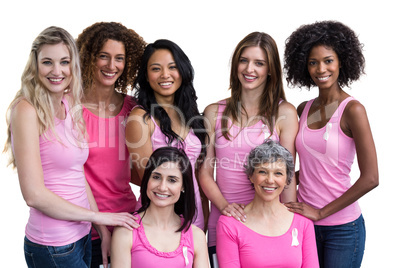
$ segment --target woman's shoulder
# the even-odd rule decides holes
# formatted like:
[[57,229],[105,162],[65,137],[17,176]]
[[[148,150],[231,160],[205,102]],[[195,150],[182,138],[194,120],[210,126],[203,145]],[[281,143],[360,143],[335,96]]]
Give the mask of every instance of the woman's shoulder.
[[241,222],[230,216],[222,215],[221,215],[218,220],[218,224],[220,224],[229,227],[235,226],[239,224],[244,225]]
[[351,97],[345,107],[345,108],[344,112],[348,115],[352,116],[354,115],[358,117],[362,115],[362,114],[366,114],[366,110],[363,104],[362,104],[357,100],[355,98]]
[[11,114],[11,119],[17,119],[25,121],[29,121],[34,119],[37,120],[37,114],[36,110],[32,104],[25,99],[23,98],[17,102],[12,109]]
[[304,226],[313,226],[314,224],[312,220],[304,216],[297,213],[294,213],[294,216],[293,225]]
[[194,242],[205,240],[206,238],[204,231],[195,225],[193,223],[191,226],[192,235],[194,240]]
[[223,110],[226,106],[227,99],[224,99],[217,102],[209,104],[204,110],[204,116],[208,118],[216,118],[216,117],[219,112],[223,112]]
[[130,116],[140,116],[142,117],[147,113],[144,109],[144,108],[138,105],[134,105],[130,113]]
[[297,108],[297,113],[299,117],[300,117],[303,112],[306,105],[307,105],[308,101],[303,101],[305,102],[300,103]]
[[279,116],[284,115],[296,115],[296,109],[294,105],[289,102],[285,101],[283,101],[279,104],[278,113]]

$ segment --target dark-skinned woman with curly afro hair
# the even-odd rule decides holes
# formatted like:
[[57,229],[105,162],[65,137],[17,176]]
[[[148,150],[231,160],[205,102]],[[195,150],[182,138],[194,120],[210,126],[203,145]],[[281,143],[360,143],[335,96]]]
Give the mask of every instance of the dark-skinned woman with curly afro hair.
[[[352,82],[357,80],[364,71],[365,61],[362,51],[363,46],[359,41],[354,31],[344,24],[334,21],[324,21],[302,26],[292,33],[286,41],[284,67],[288,83],[294,86],[310,88],[317,85],[319,93],[317,98],[301,103],[298,107],[299,121],[299,132],[296,139],[296,147],[300,161],[298,195],[298,201],[286,204],[290,211],[301,214],[314,221],[318,254],[321,267],[360,267],[364,253],[366,232],[363,217],[357,200],[380,184],[379,180],[376,150],[366,112],[363,105],[343,90],[345,86],[349,87]],[[351,183],[350,172],[356,155],[361,176]]]
[[[80,55],[84,88],[83,105],[83,114],[88,135],[89,149],[89,157],[84,167],[85,175],[91,188],[100,212],[134,212],[137,200],[130,186],[131,175],[129,154],[125,142],[125,125],[127,117],[135,104],[131,96],[126,93],[133,88],[133,83],[140,65],[140,60],[146,45],[142,38],[135,31],[115,22],[99,22],[88,27],[78,36],[77,43]],[[93,228],[92,233],[92,266],[97,268],[102,264],[107,267],[110,249],[112,228],[108,227],[109,232],[105,234],[98,234]]]

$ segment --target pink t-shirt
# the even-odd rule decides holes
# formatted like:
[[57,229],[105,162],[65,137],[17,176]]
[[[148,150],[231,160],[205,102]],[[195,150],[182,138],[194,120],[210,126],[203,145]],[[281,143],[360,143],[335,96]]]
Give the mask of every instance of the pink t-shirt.
[[193,267],[194,251],[194,247],[192,227],[189,228],[187,232],[181,231],[181,237],[180,244],[176,250],[172,252],[163,252],[159,251],[150,244],[146,236],[144,228],[140,220],[140,227],[137,229],[133,229],[133,242],[131,250],[131,268],[140,267],[159,267],[174,268]]
[[[229,118],[228,122],[229,132],[231,140],[226,140],[222,133],[222,129],[221,122],[224,109],[226,105],[226,100],[221,100],[219,105],[215,129],[216,137],[215,142],[216,164],[216,182],[222,194],[229,203],[240,203],[247,204],[251,202],[254,197],[254,189],[245,172],[244,165],[247,157],[252,149],[261,144],[270,136],[270,132],[268,126],[264,124],[261,120],[249,127],[241,128],[231,122]],[[208,222],[208,247],[216,246],[216,224],[221,214],[219,210],[211,203],[211,211]],[[278,135],[275,130],[270,139],[279,140]]]
[[[107,118],[99,117],[90,112],[87,108],[83,107],[83,117],[86,123],[86,127],[89,138],[89,154],[88,159],[84,166],[85,174],[98,206],[99,211],[104,212],[134,212],[137,200],[130,185],[131,176],[130,167],[130,158],[125,139],[125,129],[127,118],[135,103],[131,96],[126,96],[121,111],[115,117]],[[92,239],[98,239],[99,236],[94,228],[92,228]],[[108,227],[111,232],[113,227]]]
[[285,234],[278,236],[268,236],[262,235],[250,229],[245,225],[232,217],[220,216],[217,226],[217,255],[220,268],[243,267],[269,267],[294,268],[298,267],[313,268],[318,268],[319,266],[316,245],[314,227],[312,221],[298,214],[294,214],[293,220],[291,226]]
[[[87,197],[85,178],[83,170],[83,166],[88,156],[88,150],[85,143],[80,146],[76,143],[77,139],[77,128],[73,126],[73,122],[69,110],[68,102],[64,97],[62,100],[66,110],[66,117],[63,121],[55,117],[55,131],[58,136],[59,142],[49,129],[48,132],[48,139],[45,139],[43,135],[39,136],[40,152],[45,187],[62,198],[76,205],[89,209],[90,207]],[[63,246],[77,241],[90,233],[91,223],[53,219],[36,209],[31,207],[29,219],[25,229],[26,237],[32,242],[43,245],[54,246]]]
[[[199,186],[195,174],[195,164],[200,154],[201,150],[201,142],[191,129],[186,137],[183,142],[184,148],[182,148],[185,152],[190,161],[192,168],[194,189],[195,195],[195,199],[197,211],[192,223],[198,227],[203,230],[204,228],[204,219],[200,194],[199,190]],[[162,132],[160,128],[152,116],[151,115],[151,119],[155,126],[154,131],[151,137],[152,146],[154,151],[158,148],[168,146],[167,138]],[[137,210],[141,207],[141,203],[139,198],[137,206]],[[171,145],[177,147],[179,143],[175,142]]]
[[[341,103],[332,116],[326,126],[320,129],[310,129],[307,124],[307,115],[314,100],[310,100],[306,105],[300,118],[298,134],[296,138],[296,148],[300,158],[300,172],[299,177],[300,183],[298,189],[298,200],[319,209],[325,206],[340,196],[351,187],[351,180],[349,175],[354,159],[356,153],[354,140],[343,133],[340,123],[343,112],[348,102],[355,98],[349,97]],[[360,216],[361,212],[359,205],[355,202],[349,206],[319,221],[314,222],[317,225],[338,225],[347,223],[355,220]]]

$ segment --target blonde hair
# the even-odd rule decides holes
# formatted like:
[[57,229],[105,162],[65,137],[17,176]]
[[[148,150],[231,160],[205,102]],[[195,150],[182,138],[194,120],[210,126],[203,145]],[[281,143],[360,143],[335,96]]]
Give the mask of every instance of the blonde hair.
[[69,94],[69,110],[74,107],[74,113],[70,112],[73,122],[73,126],[78,128],[79,135],[85,136],[85,123],[82,116],[82,107],[80,101],[82,94],[82,87],[79,54],[73,37],[65,30],[59,27],[51,26],[42,31],[33,42],[26,66],[21,77],[21,88],[17,93],[7,110],[6,118],[7,122],[7,131],[8,137],[3,152],[10,152],[10,157],[8,165],[12,164],[15,169],[15,159],[11,147],[11,113],[14,107],[23,99],[30,103],[35,109],[37,114],[39,125],[39,135],[43,135],[45,139],[49,138],[48,129],[57,137],[54,128],[54,120],[55,114],[54,109],[49,92],[45,86],[40,82],[38,74],[38,55],[43,45],[54,45],[62,43],[68,48],[71,60],[70,65],[72,77],[70,85],[63,94]]

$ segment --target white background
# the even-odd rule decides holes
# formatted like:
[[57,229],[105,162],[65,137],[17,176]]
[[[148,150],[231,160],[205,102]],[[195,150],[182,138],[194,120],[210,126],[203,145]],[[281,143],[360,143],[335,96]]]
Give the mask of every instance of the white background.
[[[52,25],[63,27],[75,37],[85,28],[98,21],[117,21],[133,29],[149,43],[161,38],[167,38],[177,43],[189,57],[195,70],[195,87],[199,98],[198,103],[201,112],[208,104],[229,96],[228,88],[230,57],[236,45],[244,36],[253,31],[263,31],[269,33],[276,41],[282,58],[286,38],[300,25],[322,20],[339,20],[354,29],[364,46],[366,61],[366,75],[345,91],[354,96],[366,107],[377,148],[380,176],[380,186],[359,200],[366,221],[367,235],[366,249],[362,267],[401,267],[402,235],[400,217],[401,176],[399,172],[401,141],[400,111],[396,109],[400,105],[401,77],[401,30],[402,22],[397,1],[384,0],[380,1],[349,0],[327,1],[254,1],[250,0],[212,1],[111,1],[98,0],[94,1],[28,1],[10,0],[1,5],[0,17],[1,35],[0,80],[3,84],[0,93],[0,116],[4,118],[6,109],[20,86],[20,77],[27,60],[32,41],[45,28]],[[22,197],[16,172],[6,166],[4,153],[0,159],[0,205],[1,211],[0,262],[2,267],[25,267],[23,248],[24,229],[28,216],[28,209]],[[294,106],[317,95],[317,90],[306,91],[295,88],[286,88],[287,98]],[[6,140],[6,120],[0,119],[0,145]],[[355,162],[352,176],[355,180],[360,173]]]

